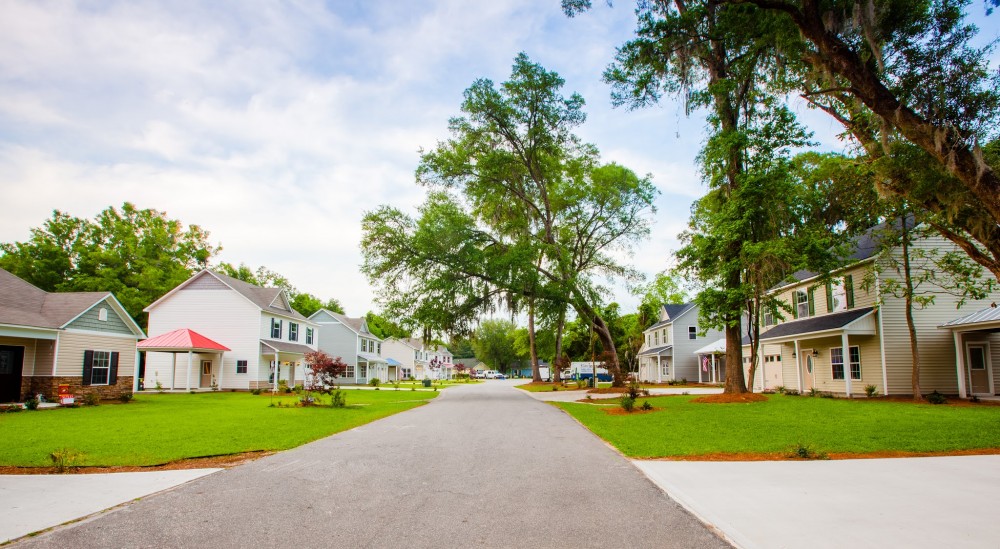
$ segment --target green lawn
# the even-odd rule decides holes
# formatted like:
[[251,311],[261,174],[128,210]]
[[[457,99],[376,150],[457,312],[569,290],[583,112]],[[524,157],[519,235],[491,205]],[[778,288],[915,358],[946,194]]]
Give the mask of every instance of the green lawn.
[[[464,385],[483,383],[479,380],[460,381],[456,380],[433,380],[431,389],[434,387],[441,389],[449,386]],[[400,389],[411,389],[409,388],[424,389],[422,380],[415,380],[413,381],[402,381],[399,385]],[[382,388],[392,390],[394,387],[392,382],[385,382],[380,385]]]
[[[437,393],[426,391],[379,391],[346,389],[348,407],[337,409],[326,407],[270,407],[271,397],[246,393],[138,394],[130,404],[105,404],[95,407],[70,408],[0,414],[0,465],[29,466],[50,466],[49,453],[65,446],[85,454],[75,465],[155,465],[186,458],[232,454],[250,451],[287,449],[415,407],[435,397]],[[274,401],[290,405],[297,401],[295,395],[275,397]]]
[[[531,392],[553,392],[553,387],[557,385],[553,383],[529,383],[515,386],[516,388]],[[571,383],[565,386],[561,384],[557,386],[559,391],[579,390],[584,390],[587,388],[577,389],[575,383]]]
[[555,403],[626,455],[635,458],[690,456],[718,453],[787,453],[801,443],[816,451],[830,453],[868,453],[888,451],[911,452],[933,452],[1000,447],[1000,406],[959,407],[898,402],[833,399],[769,395],[769,401],[749,404],[707,404],[690,402],[696,395],[638,398],[637,406],[647,400],[659,411],[625,416],[610,415],[604,411],[609,407],[580,403]]

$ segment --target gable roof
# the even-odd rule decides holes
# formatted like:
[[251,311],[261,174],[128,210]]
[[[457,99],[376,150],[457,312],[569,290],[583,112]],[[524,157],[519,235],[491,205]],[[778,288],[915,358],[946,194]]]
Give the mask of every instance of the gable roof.
[[84,313],[100,303],[110,298],[109,304],[135,335],[144,337],[144,333],[114,296],[109,292],[47,292],[38,288],[3,269],[0,269],[0,324],[56,329],[61,329]]
[[673,323],[678,318],[695,307],[695,301],[683,304],[662,304],[661,309],[667,318],[665,320],[661,320],[645,329],[648,330],[659,328]]
[[351,317],[325,309],[320,309],[311,315],[308,320],[311,320],[320,313],[324,313],[339,322],[358,335],[363,335],[379,341],[383,341],[370,332],[367,327],[366,321],[364,317]]
[[208,269],[204,269],[177,286],[145,308],[147,312],[169,297],[203,276],[212,276],[236,292],[263,311],[303,321],[310,322],[308,319],[290,307],[286,309],[273,306],[274,302],[285,292],[282,288],[267,288],[254,285],[230,276]]

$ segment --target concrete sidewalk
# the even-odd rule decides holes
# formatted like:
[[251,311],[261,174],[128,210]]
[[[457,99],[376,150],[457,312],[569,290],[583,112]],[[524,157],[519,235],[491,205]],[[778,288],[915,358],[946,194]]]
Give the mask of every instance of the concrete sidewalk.
[[42,530],[91,515],[126,502],[177,486],[220,470],[216,469],[189,469],[148,472],[133,472],[102,474],[50,475],[4,475],[0,477],[0,544]]
[[966,548],[1000,547],[1000,530],[997,526],[996,498],[1000,491],[1000,455],[822,461],[717,462],[632,461],[639,469],[691,512],[723,533],[736,545],[747,549],[788,547],[833,548],[849,547]]

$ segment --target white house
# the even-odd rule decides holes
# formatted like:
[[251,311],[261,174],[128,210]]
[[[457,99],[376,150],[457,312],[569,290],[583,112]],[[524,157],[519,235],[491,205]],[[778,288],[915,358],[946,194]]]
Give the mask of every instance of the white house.
[[367,384],[373,377],[384,381],[394,381],[399,379],[399,370],[397,366],[390,366],[387,360],[382,357],[382,340],[371,333],[364,318],[352,318],[322,308],[308,318],[319,326],[320,342],[319,349],[333,357],[338,357],[348,366],[344,377],[346,383]]
[[723,337],[723,332],[713,328],[700,333],[698,324],[699,308],[694,302],[685,304],[673,304],[663,305],[660,310],[660,319],[644,331],[644,342],[639,354],[639,377],[641,381],[657,382],[686,379],[692,381],[699,379],[700,362],[695,352],[709,343]]
[[148,332],[151,338],[182,329],[191,330],[229,349],[225,352],[193,353],[180,360],[166,352],[148,352],[144,374],[145,389],[156,387],[186,389],[217,387],[221,389],[247,389],[268,388],[282,380],[293,386],[305,381],[304,354],[318,350],[318,325],[292,309],[284,289],[259,287],[211,270],[202,270],[144,309],[149,315]]
[[454,363],[453,354],[444,346],[432,344],[425,345],[422,340],[415,338],[387,338],[383,343],[383,356],[392,359],[400,363],[400,375],[402,380],[407,378],[422,379],[427,378],[436,379],[450,379],[454,377]]

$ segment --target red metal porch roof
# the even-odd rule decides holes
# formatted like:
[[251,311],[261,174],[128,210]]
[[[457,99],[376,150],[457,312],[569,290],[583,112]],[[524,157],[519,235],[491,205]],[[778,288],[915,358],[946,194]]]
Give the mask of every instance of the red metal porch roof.
[[145,349],[169,349],[181,351],[196,350],[206,350],[229,351],[232,350],[190,329],[179,329],[138,342],[137,346],[140,350]]

